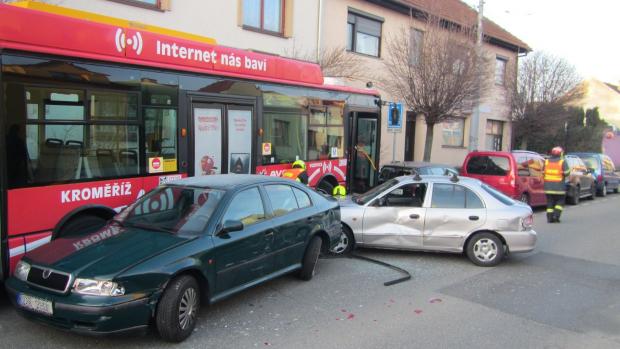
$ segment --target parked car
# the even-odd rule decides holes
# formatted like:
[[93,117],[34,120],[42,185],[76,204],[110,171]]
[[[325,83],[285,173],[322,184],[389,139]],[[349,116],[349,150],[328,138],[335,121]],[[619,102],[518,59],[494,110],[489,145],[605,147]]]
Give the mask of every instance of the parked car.
[[378,183],[380,184],[388,180],[399,176],[416,174],[423,175],[450,175],[454,174],[458,175],[458,171],[454,167],[447,165],[430,163],[428,162],[413,162],[408,161],[404,162],[397,162],[385,165],[380,170],[378,178]]
[[461,169],[461,175],[478,179],[490,185],[510,197],[523,202],[531,206],[542,206],[546,205],[546,197],[544,191],[544,158],[539,154],[534,152],[526,151],[500,152],[498,151],[483,151],[479,152],[472,152],[467,155]]
[[472,178],[437,176],[403,176],[389,180],[365,193],[341,202],[343,234],[339,243],[333,253],[345,254],[356,246],[391,249],[434,251],[465,253],[472,262],[480,266],[493,266],[498,264],[508,252],[527,252],[534,249],[537,238],[536,232],[532,228],[532,208],[508,197],[490,186]]
[[583,161],[577,155],[566,155],[565,160],[568,165],[570,173],[566,180],[567,186],[566,202],[570,204],[577,205],[581,198],[587,198],[594,199],[596,195],[596,185],[594,177],[591,170],[588,169]]
[[596,184],[597,196],[606,196],[608,192],[613,191],[614,193],[618,193],[620,185],[620,176],[616,175],[614,163],[611,158],[605,154],[595,153],[571,153],[568,155],[575,155],[581,158],[581,159],[592,173]]
[[157,188],[120,213],[101,230],[84,236],[58,239],[27,254],[18,264],[14,274],[5,284],[8,292],[19,313],[33,320],[64,329],[90,334],[113,333],[130,329],[144,328],[152,321],[163,339],[175,342],[182,341],[193,332],[201,302],[213,303],[240,291],[287,273],[296,272],[301,279],[308,280],[313,277],[320,251],[326,251],[337,242],[341,231],[339,206],[335,199],[327,198],[296,182],[280,178],[254,175],[213,175],[182,180]]

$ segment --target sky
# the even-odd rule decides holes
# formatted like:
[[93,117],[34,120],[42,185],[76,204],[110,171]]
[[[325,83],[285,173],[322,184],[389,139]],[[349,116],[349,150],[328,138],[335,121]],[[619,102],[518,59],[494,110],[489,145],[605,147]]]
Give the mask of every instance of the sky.
[[[485,0],[484,15],[528,44],[532,49],[546,52],[564,58],[576,67],[578,73],[584,78],[593,78],[620,85],[620,0]],[[479,0],[463,0],[477,9]]]

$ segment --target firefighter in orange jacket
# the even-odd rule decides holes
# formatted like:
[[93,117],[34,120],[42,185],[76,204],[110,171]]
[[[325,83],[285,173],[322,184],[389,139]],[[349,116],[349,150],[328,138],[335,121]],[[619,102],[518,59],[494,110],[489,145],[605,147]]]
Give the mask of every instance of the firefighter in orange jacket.
[[560,222],[560,217],[563,210],[566,194],[566,186],[565,179],[569,173],[569,169],[563,157],[563,150],[560,146],[552,148],[551,157],[545,161],[544,180],[544,190],[547,200],[547,220],[549,223]]
[[297,160],[292,164],[292,168],[284,171],[281,177],[285,178],[292,179],[307,185],[308,183],[308,176],[306,170],[306,163],[302,160]]

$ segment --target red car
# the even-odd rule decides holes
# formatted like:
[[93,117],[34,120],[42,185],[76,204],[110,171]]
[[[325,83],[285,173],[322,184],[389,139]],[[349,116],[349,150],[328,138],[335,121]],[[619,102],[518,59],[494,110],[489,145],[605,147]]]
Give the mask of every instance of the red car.
[[482,151],[469,153],[466,157],[461,170],[461,175],[476,178],[494,187],[510,197],[528,204],[531,206],[541,206],[546,205],[546,198],[544,192],[544,158],[539,154],[534,152],[526,151],[500,152],[498,151]]

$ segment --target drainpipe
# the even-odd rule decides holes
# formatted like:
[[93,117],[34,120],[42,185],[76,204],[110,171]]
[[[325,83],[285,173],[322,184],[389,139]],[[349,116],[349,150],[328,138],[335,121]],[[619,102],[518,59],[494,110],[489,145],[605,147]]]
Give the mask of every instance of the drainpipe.
[[323,21],[322,20],[323,4],[323,0],[318,0],[318,14],[317,39],[316,46],[317,44],[316,53],[316,57],[317,63],[320,59],[321,40],[322,32],[322,25]]
[[484,0],[479,0],[478,12],[476,50],[476,63],[477,67],[476,80],[477,89],[476,94],[476,103],[470,122],[470,133],[468,149],[471,153],[471,151],[479,150],[479,125],[481,101],[480,100],[481,96],[480,92],[481,80],[481,71],[479,65],[481,61],[482,51],[483,27],[483,12]]

